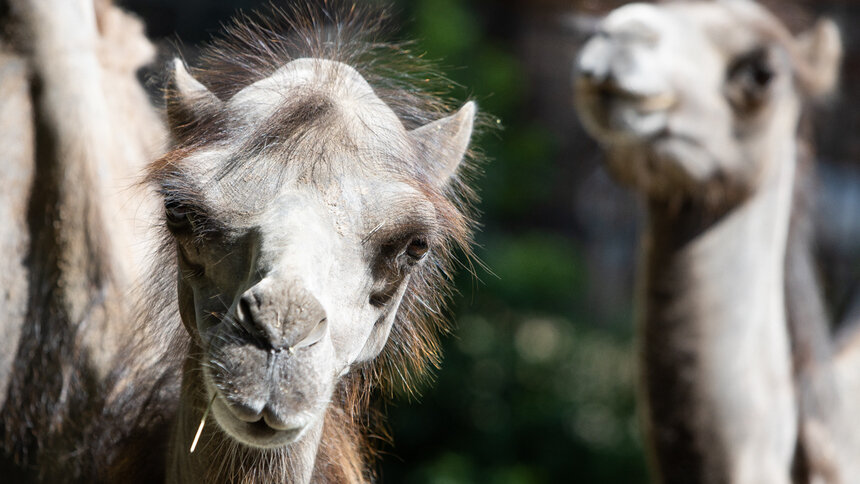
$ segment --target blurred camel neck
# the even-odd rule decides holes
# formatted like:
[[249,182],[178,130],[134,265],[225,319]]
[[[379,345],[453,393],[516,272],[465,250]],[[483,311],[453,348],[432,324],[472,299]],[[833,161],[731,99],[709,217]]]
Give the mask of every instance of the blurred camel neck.
[[[722,476],[713,482],[752,483],[787,483],[796,430],[789,342],[785,327],[783,284],[784,261],[795,166],[794,140],[765,151],[772,154],[756,191],[731,209],[718,213],[687,203],[679,207],[651,200],[648,206],[648,225],[642,241],[639,295],[642,306],[638,331],[642,390],[645,394],[645,417],[648,435],[663,482],[711,482],[704,476]],[[757,449],[766,449],[768,455],[750,455]],[[759,435],[763,428],[769,435]]]

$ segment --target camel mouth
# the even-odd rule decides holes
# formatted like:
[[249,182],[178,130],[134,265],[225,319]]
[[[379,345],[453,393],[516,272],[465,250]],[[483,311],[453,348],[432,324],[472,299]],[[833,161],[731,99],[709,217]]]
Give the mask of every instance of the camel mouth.
[[677,103],[676,97],[672,92],[641,93],[625,88],[622,86],[612,83],[593,84],[586,81],[580,81],[580,91],[585,95],[605,103],[612,102],[621,102],[643,112],[667,111],[673,108]]
[[273,449],[291,444],[303,438],[309,430],[321,425],[325,407],[317,402],[327,402],[333,385],[330,367],[319,362],[317,348],[328,349],[315,341],[292,351],[264,350],[243,339],[216,336],[220,333],[213,333],[212,343],[201,357],[202,381],[208,397],[212,399],[210,415],[227,436],[240,443],[252,448]]
[[221,394],[217,393],[212,406],[212,415],[222,430],[235,440],[250,447],[265,449],[273,449],[288,445],[300,440],[310,426],[307,418],[300,414],[286,416],[274,413],[267,407],[256,415],[251,416],[241,411],[237,411],[234,405],[230,405]]
[[678,103],[677,97],[671,92],[641,93],[628,89],[614,83],[593,83],[587,80],[581,79],[577,82],[576,91],[577,105],[582,119],[598,139],[625,137],[631,137],[635,139],[649,139],[663,130],[668,122],[668,116]]
[[671,111],[678,103],[677,95],[669,91],[660,91],[651,93],[639,92],[633,89],[629,89],[617,83],[611,82],[603,82],[597,83],[581,78],[575,83],[578,96],[592,104],[603,106],[608,106],[612,104],[623,105],[636,110],[644,114],[658,112]]
[[269,425],[263,417],[255,422],[242,422],[241,429],[243,436],[243,440],[248,440],[250,445],[268,448],[283,445],[294,442],[298,439],[303,432],[304,427],[297,427],[284,430],[276,429]]

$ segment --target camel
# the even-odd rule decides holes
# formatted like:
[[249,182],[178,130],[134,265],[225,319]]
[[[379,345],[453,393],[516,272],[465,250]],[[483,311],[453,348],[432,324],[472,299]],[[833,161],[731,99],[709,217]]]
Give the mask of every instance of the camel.
[[[254,18],[240,17],[202,55],[199,68],[189,71],[181,59],[172,60],[165,102],[171,149],[147,167],[145,183],[159,204],[134,204],[140,218],[154,221],[157,231],[132,244],[126,227],[105,228],[104,218],[86,218],[89,230],[105,239],[81,241],[84,253],[96,258],[78,266],[137,275],[132,288],[81,285],[87,298],[112,309],[104,312],[105,330],[127,338],[108,356],[110,372],[86,378],[56,405],[56,419],[37,428],[30,443],[13,434],[6,448],[30,450],[17,458],[19,479],[102,481],[361,483],[372,479],[370,432],[380,435],[370,403],[373,388],[388,393],[401,386],[408,391],[440,360],[439,336],[447,330],[443,315],[457,250],[470,257],[473,193],[464,179],[475,156],[468,153],[477,107],[469,101],[453,113],[430,66],[401,47],[380,41],[386,19],[376,11],[328,5],[325,10],[299,6],[287,12],[274,8]],[[51,17],[49,5],[76,20],[88,7],[84,1],[42,0],[21,2],[20,11]],[[95,130],[109,122],[95,98],[71,104],[64,86],[44,84],[43,91],[55,100],[93,111]],[[51,65],[48,47],[32,54],[37,74],[72,77],[81,62]],[[88,348],[79,331],[53,333],[60,341],[42,352]],[[110,249],[127,252],[141,244],[151,253],[150,265],[109,259]],[[71,191],[73,182],[104,191],[104,177],[66,179],[56,180],[57,193]],[[99,162],[97,138],[77,138],[82,164]],[[55,25],[44,42],[62,37],[70,47],[90,46],[67,41],[80,33],[74,25]],[[13,415],[6,417],[6,432],[29,427]],[[87,217],[92,207],[82,202],[80,210],[65,217]],[[29,279],[63,288],[37,274]],[[63,306],[63,320],[76,321]],[[64,171],[64,158],[52,159]]]
[[62,445],[63,421],[77,419],[72,410],[105,385],[120,347],[134,329],[120,302],[146,268],[146,253],[158,247],[155,240],[141,236],[157,218],[158,199],[130,181],[152,160],[163,152],[167,130],[137,79],[136,70],[153,59],[155,50],[143,34],[142,22],[104,1],[10,0],[5,10],[0,105],[4,149],[0,169],[0,247],[5,255],[0,280],[3,289],[0,312],[3,340],[0,355],[0,430],[4,451],[0,457],[0,470],[13,481],[26,480],[15,472],[23,463],[38,467],[41,459]]
[[657,482],[745,483],[856,482],[833,423],[840,406],[831,396],[838,391],[826,321],[819,294],[815,293],[813,264],[802,238],[811,230],[801,217],[792,222],[792,208],[803,208],[802,173],[808,153],[801,118],[806,101],[827,94],[836,82],[841,51],[838,30],[832,22],[821,19],[812,30],[796,38],[765,9],[747,0],[626,5],[610,13],[582,49],[576,62],[574,80],[578,112],[587,130],[607,149],[607,167],[616,179],[643,195],[648,218],[641,241],[636,335],[640,372],[640,409],[651,466]]

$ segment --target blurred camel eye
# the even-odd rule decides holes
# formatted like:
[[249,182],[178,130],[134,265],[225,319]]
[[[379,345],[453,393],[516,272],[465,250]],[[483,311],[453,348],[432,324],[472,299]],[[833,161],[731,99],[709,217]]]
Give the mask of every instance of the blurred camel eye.
[[741,111],[750,111],[762,105],[767,97],[769,88],[776,76],[771,55],[766,49],[760,49],[744,56],[737,60],[729,70],[728,77],[727,96],[734,108]]
[[774,73],[772,68],[764,58],[760,58],[752,61],[744,66],[740,74],[740,82],[745,83],[748,89],[761,89],[766,87],[774,77]]
[[762,63],[757,63],[751,67],[751,75],[753,80],[757,85],[761,86],[765,86],[774,78],[774,73],[772,69],[769,65]]
[[425,238],[418,237],[414,237],[409,243],[406,248],[405,252],[413,261],[417,261],[422,259],[426,254],[429,250],[429,246]]

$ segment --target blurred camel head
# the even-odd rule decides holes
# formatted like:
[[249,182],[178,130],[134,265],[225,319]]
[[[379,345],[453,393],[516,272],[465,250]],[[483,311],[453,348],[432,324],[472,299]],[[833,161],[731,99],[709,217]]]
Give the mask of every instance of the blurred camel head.
[[827,94],[835,85],[842,48],[836,26],[829,20],[820,20],[810,31],[794,38],[765,8],[746,0],[721,0],[710,2],[671,2],[663,4],[630,4],[614,11],[600,23],[597,33],[582,49],[575,66],[576,105],[587,130],[609,149],[609,168],[618,179],[655,199],[686,197],[710,202],[736,199],[753,191],[768,169],[769,160],[790,158],[789,146],[795,139],[803,99]]
[[[175,63],[167,114],[178,146],[151,171],[164,199],[166,223],[175,242],[179,268],[179,304],[182,319],[200,354],[193,357],[196,371],[185,375],[201,385],[218,426],[234,439],[251,447],[275,448],[295,441],[321,424],[338,381],[354,366],[371,361],[383,351],[402,304],[434,306],[430,277],[440,269],[455,237],[466,234],[466,221],[445,195],[469,144],[475,110],[471,102],[452,115],[410,130],[355,69],[337,61],[301,57],[227,96],[215,94],[189,74],[179,59]],[[399,344],[411,343],[402,333],[421,332],[420,321],[404,321]],[[399,349],[425,359],[433,350],[419,346]]]

